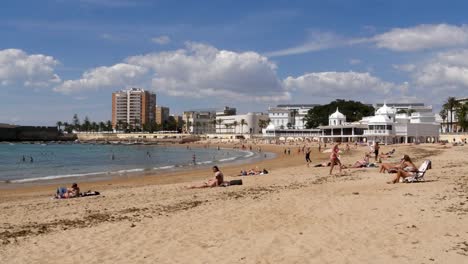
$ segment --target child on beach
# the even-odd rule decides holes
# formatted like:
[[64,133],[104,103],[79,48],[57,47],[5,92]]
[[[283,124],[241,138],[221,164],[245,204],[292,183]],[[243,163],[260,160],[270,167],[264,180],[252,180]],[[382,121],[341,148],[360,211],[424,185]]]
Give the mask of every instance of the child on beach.
[[311,151],[309,146],[306,150],[305,154],[305,158],[307,167],[309,167],[311,162],[310,155]]

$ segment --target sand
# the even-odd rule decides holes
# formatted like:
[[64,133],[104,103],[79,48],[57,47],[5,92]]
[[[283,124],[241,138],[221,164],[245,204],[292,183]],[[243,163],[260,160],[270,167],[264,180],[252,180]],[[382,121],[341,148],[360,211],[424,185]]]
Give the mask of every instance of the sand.
[[[87,183],[85,187],[103,191],[101,196],[64,200],[50,200],[51,186],[25,187],[14,190],[0,190],[0,263],[288,263],[468,263],[468,181],[467,146],[415,145],[396,146],[382,146],[382,152],[396,147],[396,155],[388,161],[396,161],[404,154],[409,154],[418,166],[425,159],[431,159],[433,167],[426,174],[426,182],[410,184],[386,184],[394,174],[380,174],[377,168],[345,169],[342,175],[328,176],[329,168],[306,168],[302,154],[297,156],[295,147],[291,156],[279,155],[277,159],[260,164],[272,170],[268,175],[241,177],[245,185],[220,188],[188,190],[184,187],[207,177],[209,172],[194,171],[165,177],[152,176]],[[345,164],[350,164],[361,158],[368,147],[359,147],[341,155]],[[240,179],[235,176],[242,165],[222,168],[228,179]],[[315,154],[311,154],[314,164],[326,161],[327,154]],[[284,147],[270,146],[271,150],[281,152]]]

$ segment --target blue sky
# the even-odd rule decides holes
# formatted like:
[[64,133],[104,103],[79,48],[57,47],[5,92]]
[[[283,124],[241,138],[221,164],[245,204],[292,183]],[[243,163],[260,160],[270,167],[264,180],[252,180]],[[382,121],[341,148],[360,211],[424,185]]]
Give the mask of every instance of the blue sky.
[[192,108],[232,106],[237,107],[239,112],[266,111],[267,107],[282,103],[325,103],[338,98],[358,100],[367,103],[387,101],[410,102],[424,102],[438,110],[447,96],[466,97],[468,84],[468,1],[382,1],[378,0],[282,1],[253,1],[77,0],[10,1],[5,0],[0,11],[0,123],[54,125],[58,120],[69,121],[75,112],[81,117],[87,116],[96,121],[111,119],[111,92],[135,86],[157,92],[157,104],[171,107],[171,113],[181,113]]

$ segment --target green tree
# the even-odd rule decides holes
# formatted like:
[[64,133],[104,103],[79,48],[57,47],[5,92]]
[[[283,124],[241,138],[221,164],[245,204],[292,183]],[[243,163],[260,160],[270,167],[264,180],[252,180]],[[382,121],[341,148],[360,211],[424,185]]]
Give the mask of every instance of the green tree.
[[288,127],[290,130],[293,126],[295,129],[296,121],[296,117],[298,113],[298,110],[296,109],[292,109],[291,111],[292,121],[291,126],[288,126]]
[[87,132],[91,129],[91,123],[87,115],[84,120],[82,125],[82,129]]
[[217,123],[220,130],[219,132],[221,133],[221,126],[223,122],[223,120],[222,119],[218,119],[214,121]]
[[447,112],[449,119],[449,131],[447,132],[453,132],[453,114],[454,110],[460,106],[460,104],[456,99],[455,97],[449,97],[445,103],[443,104],[443,108],[447,110]]
[[458,122],[459,127],[465,132],[467,130],[468,126],[468,103],[464,103],[466,104],[460,104],[460,105],[457,109],[456,114]]
[[234,127],[234,133],[236,133],[236,129],[239,123],[236,121],[235,120],[232,124]]
[[109,120],[106,122],[105,129],[107,131],[112,131],[112,124],[111,120]]
[[326,105],[316,106],[309,110],[307,114],[304,118],[306,122],[305,127],[309,129],[328,124],[329,115],[333,113],[338,107],[343,114],[347,117],[347,122],[353,122],[361,120],[364,117],[373,115],[375,110],[372,106],[367,105],[352,100],[348,101],[340,99],[338,99]]
[[80,121],[77,114],[75,113],[73,116],[72,123],[73,129],[79,131],[80,129]]
[[64,124],[60,121],[59,120],[56,124],[58,128],[59,131],[61,131],[61,126]]
[[201,123],[202,122],[198,121],[195,123],[196,131],[197,129],[196,133],[199,134],[200,132],[199,131],[200,125],[201,127]]
[[241,134],[243,134],[243,129],[244,125],[248,125],[246,121],[244,120],[246,119],[241,119],[240,123],[241,127]]

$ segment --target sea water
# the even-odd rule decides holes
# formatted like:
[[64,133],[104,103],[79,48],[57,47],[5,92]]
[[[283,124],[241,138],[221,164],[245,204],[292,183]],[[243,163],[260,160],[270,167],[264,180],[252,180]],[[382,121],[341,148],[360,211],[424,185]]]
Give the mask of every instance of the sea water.
[[252,159],[261,155],[248,151],[211,148],[188,148],[184,146],[174,147],[155,145],[108,145],[86,144],[42,144],[0,143],[0,182],[10,182],[15,183],[85,176],[114,175],[150,171],[155,173],[180,168],[192,168],[201,166],[220,165],[225,163]]

